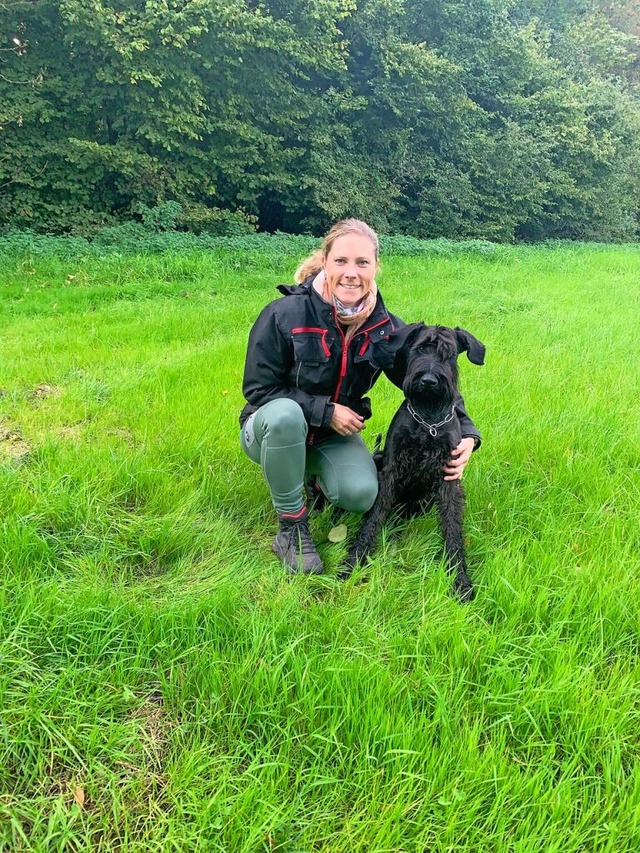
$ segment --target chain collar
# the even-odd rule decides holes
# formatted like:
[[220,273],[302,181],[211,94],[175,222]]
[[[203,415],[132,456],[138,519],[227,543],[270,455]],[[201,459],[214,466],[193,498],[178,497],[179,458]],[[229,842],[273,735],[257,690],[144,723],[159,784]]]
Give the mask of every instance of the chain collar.
[[435,424],[431,424],[425,421],[413,408],[410,403],[407,403],[407,408],[412,417],[420,424],[427,428],[431,437],[437,437],[437,432],[438,428],[447,424],[455,417],[455,406],[452,406],[452,409],[449,415],[443,420]]

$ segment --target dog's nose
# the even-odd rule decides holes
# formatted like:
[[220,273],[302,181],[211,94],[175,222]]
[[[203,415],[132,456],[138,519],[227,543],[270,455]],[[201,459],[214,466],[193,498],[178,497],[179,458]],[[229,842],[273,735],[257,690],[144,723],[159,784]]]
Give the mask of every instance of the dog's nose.
[[421,378],[420,383],[422,387],[427,387],[434,388],[437,384],[437,378],[432,374],[426,374]]

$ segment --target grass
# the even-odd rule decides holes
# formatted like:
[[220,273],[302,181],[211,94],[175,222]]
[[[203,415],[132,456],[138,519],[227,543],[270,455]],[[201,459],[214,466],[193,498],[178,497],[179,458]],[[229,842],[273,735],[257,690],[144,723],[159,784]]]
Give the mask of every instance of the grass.
[[[485,442],[466,470],[468,556],[478,598],[462,607],[448,593],[435,517],[388,527],[363,583],[334,579],[345,545],[328,543],[331,515],[319,514],[312,526],[329,573],[322,578],[288,578],[269,550],[275,522],[260,471],[239,450],[237,425],[243,357],[249,327],[280,281],[289,280],[297,258],[248,258],[233,252],[70,258],[4,256],[0,277],[0,850],[15,851],[218,851],[222,853],[369,853],[637,851],[640,847],[640,538],[638,318],[640,306],[640,250],[632,246],[558,245],[386,258],[380,282],[388,306],[405,319],[465,326],[488,345],[482,370],[461,359],[462,391]],[[373,391],[374,416],[365,436],[371,445],[399,403],[399,392],[382,379]]]

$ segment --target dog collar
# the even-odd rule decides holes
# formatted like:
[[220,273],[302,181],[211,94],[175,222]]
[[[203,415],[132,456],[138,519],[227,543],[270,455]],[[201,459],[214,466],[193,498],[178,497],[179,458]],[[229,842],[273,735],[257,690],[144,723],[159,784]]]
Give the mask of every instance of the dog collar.
[[431,424],[425,421],[413,408],[410,403],[407,403],[408,410],[412,417],[420,424],[428,429],[431,437],[437,437],[437,432],[438,428],[447,424],[455,417],[455,406],[453,406],[450,414],[443,420],[435,424]]

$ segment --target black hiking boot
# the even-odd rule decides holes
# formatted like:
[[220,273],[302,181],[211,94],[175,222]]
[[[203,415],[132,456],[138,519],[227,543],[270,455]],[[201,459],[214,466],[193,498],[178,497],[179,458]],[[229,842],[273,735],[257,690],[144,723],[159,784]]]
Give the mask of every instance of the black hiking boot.
[[286,569],[291,573],[314,574],[321,574],[324,570],[324,566],[312,540],[308,525],[308,512],[305,506],[297,515],[285,513],[279,514],[279,530],[272,544],[272,549],[281,559]]

